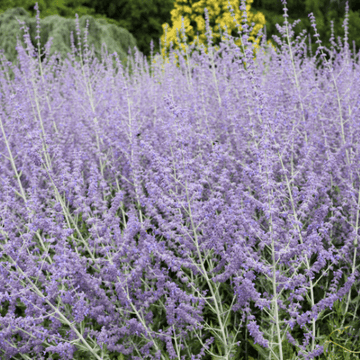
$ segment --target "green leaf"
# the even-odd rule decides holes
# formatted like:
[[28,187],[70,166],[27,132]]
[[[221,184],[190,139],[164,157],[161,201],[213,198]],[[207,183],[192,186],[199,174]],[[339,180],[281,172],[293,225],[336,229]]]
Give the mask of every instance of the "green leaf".
[[268,355],[268,351],[265,350],[262,346],[258,344],[254,344],[254,340],[252,339],[248,339],[248,341],[253,348],[258,351],[260,355],[264,358],[268,358],[269,354]]

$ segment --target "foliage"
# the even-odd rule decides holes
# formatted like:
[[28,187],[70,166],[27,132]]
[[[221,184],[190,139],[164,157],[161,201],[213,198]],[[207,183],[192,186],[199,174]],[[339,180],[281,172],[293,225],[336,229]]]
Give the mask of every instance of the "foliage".
[[86,15],[90,15],[96,19],[104,19],[107,23],[118,24],[112,19],[106,18],[106,16],[96,13],[92,6],[92,0],[58,0],[54,1],[50,0],[3,0],[0,4],[0,14],[10,9],[19,7],[23,8],[34,18],[36,15],[35,4],[38,3],[40,14],[40,18],[43,19],[52,15],[58,15],[62,17],[75,19],[76,13],[80,17]]
[[[81,41],[82,47],[77,46],[82,55],[83,59],[85,51],[83,39],[87,21],[88,21],[88,45],[90,42],[89,52],[93,51],[93,55],[100,63],[102,60],[102,52],[107,51],[109,55],[115,52],[118,54],[120,60],[126,68],[129,48],[133,52],[136,45],[136,40],[127,30],[112,24],[107,24],[104,19],[95,19],[89,15],[82,16],[79,20],[81,32],[81,37],[79,38],[75,24],[75,20],[61,17],[57,15],[51,15],[40,20],[40,58],[42,62],[45,57],[45,46],[52,37],[52,43],[46,57],[48,58],[56,52],[60,57],[61,61],[64,62],[72,52],[71,45],[71,31],[77,44]],[[7,35],[0,38],[0,48],[4,50],[5,58],[16,66],[19,66],[18,55],[16,48],[17,38],[26,50],[24,36],[19,36],[22,25],[18,22],[25,22],[25,28],[29,27],[30,40],[35,49],[35,53],[30,55],[36,57],[38,49],[37,42],[37,19],[29,16],[27,12],[22,8],[9,9],[0,15],[0,32]],[[80,54],[76,53],[75,60],[80,61]],[[115,67],[115,60],[113,57],[112,62]]]
[[[346,303],[338,300],[334,304],[334,308],[332,311],[328,311],[328,315],[333,315],[328,318],[326,325],[328,336],[323,336],[324,352],[326,359],[340,359],[344,354],[344,359],[348,360],[353,359],[358,359],[360,354],[360,348],[359,343],[360,333],[358,327],[358,322],[355,315],[359,306],[360,295],[356,294],[351,300],[350,303],[355,306],[355,311],[351,312],[346,312]],[[345,318],[350,325],[344,326],[344,320]]]
[[[308,49],[307,56],[314,56],[318,47],[313,37],[314,33],[308,14],[313,13],[316,18],[316,27],[322,41],[322,45],[331,50],[332,44],[330,40],[331,36],[331,24],[332,20],[336,45],[338,42],[338,38],[344,39],[345,33],[343,23],[345,19],[345,9],[346,1],[342,0],[289,0],[286,5],[289,23],[293,24],[296,19],[301,21],[294,27],[294,37],[298,36],[302,31],[306,31],[308,38],[306,42]],[[266,30],[268,39],[272,39],[272,36],[278,34],[278,30],[276,24],[283,24],[283,7],[281,1],[275,0],[254,0],[253,7],[264,14],[266,21]],[[349,49],[353,52],[353,41],[355,41],[355,55],[360,51],[360,9],[359,2],[355,0],[349,0],[348,27],[349,31],[346,40],[349,45]],[[328,61],[330,58],[328,52],[324,52]],[[336,46],[337,50],[341,47]]]
[[[76,13],[81,18],[86,15],[89,15],[100,23],[111,24],[119,28],[121,33],[125,28],[135,39],[137,49],[147,57],[147,62],[149,65],[150,43],[153,39],[155,53],[160,52],[160,37],[162,33],[162,28],[161,24],[170,20],[170,11],[173,7],[173,0],[139,0],[111,2],[78,0],[74,1],[65,0],[53,1],[47,1],[41,0],[38,5],[41,19],[54,15],[58,15],[63,18],[75,20]],[[36,12],[34,8],[36,0],[6,0],[1,2],[0,7],[0,15],[7,10],[19,7],[25,9],[32,19],[35,19]],[[123,37],[119,37],[116,31],[107,32],[106,38],[113,36],[112,42],[118,42],[116,48],[124,46],[121,42]],[[101,48],[95,40],[94,46],[97,54],[101,54]],[[32,28],[30,31],[32,42],[35,36]],[[44,29],[40,35],[43,38]],[[19,32],[21,39],[23,33]],[[14,41],[12,35],[10,41]],[[46,42],[42,40],[42,45]],[[128,49],[124,49],[126,54]],[[124,57],[119,53],[119,57]],[[129,72],[132,73],[131,67]],[[36,49],[36,41],[34,44]],[[108,48],[110,54],[109,45]]]
[[[204,33],[197,28],[197,22],[188,15],[183,7],[187,6],[187,2],[177,3],[178,10],[174,8],[175,0],[120,0],[115,2],[111,0],[78,0],[74,1],[66,0],[51,1],[40,0],[39,5],[42,20],[45,16],[55,15],[75,19],[76,12],[80,16],[89,15],[96,19],[104,19],[107,23],[127,29],[135,37],[138,50],[146,56],[148,65],[150,62],[150,43],[153,39],[153,54],[160,52],[160,41],[164,42],[165,31],[164,27],[172,21],[171,9],[178,11],[175,20],[180,33],[181,25],[181,14],[190,21],[189,30],[192,26],[195,34],[198,30],[201,40],[205,41]],[[295,37],[304,30],[308,33],[307,46],[307,56],[314,55],[317,49],[317,45],[313,39],[313,29],[307,16],[311,11],[315,14],[317,21],[317,29],[323,40],[323,46],[331,49],[330,37],[331,33],[331,20],[334,20],[334,32],[336,43],[338,36],[344,36],[343,22],[345,14],[345,1],[321,0],[288,0],[287,5],[288,21],[292,24],[297,19],[302,20],[294,28]],[[265,18],[264,29],[269,44],[274,48],[274,42],[272,36],[278,34],[277,23],[281,25],[283,21],[283,7],[280,0],[254,0],[251,4],[251,10],[248,23],[258,15]],[[355,41],[355,52],[359,52],[360,44],[360,9],[358,3],[353,0],[349,0],[349,36],[348,41],[351,52],[353,49],[353,41]],[[231,36],[239,37],[227,9],[227,1],[215,1],[216,6],[207,5],[205,1],[197,3],[193,0],[191,5],[202,4],[201,8],[208,6],[210,12],[217,7],[220,11],[217,17],[231,27]],[[31,18],[35,16],[34,4],[37,0],[3,0],[0,5],[0,13],[10,8],[21,7],[30,13]],[[217,23],[215,15],[211,20],[216,44],[220,41]],[[176,37],[176,30],[173,26],[168,35],[172,38],[175,48],[179,48]],[[197,16],[200,22],[204,25],[204,11],[198,13],[192,10],[193,16]],[[232,0],[231,3],[238,14],[238,5]],[[329,54],[325,51],[326,59],[330,58]],[[191,41],[196,38],[189,35]],[[261,24],[260,20],[255,27]]]
[[160,51],[160,47],[159,40],[163,32],[162,24],[170,21],[171,17],[170,12],[174,6],[174,0],[119,0],[115,1],[111,0],[92,0],[91,5],[96,13],[101,14],[116,21],[118,25],[125,28],[134,36],[137,41],[137,47],[148,59],[150,54],[150,43],[152,39],[154,43],[154,54]]
[[[176,0],[174,9],[171,12],[172,27],[168,28],[168,23],[163,24],[164,33],[161,38],[162,44],[162,55],[164,59],[172,41],[175,50],[180,48],[179,38],[183,20],[185,31],[181,33],[184,43],[181,44],[182,51],[186,51],[189,43],[191,45],[195,43],[204,45],[205,52],[207,53],[208,49],[206,45],[207,39],[204,14],[205,6],[207,9],[212,33],[214,40],[215,50],[219,50],[219,43],[225,40],[225,36],[221,35],[226,31],[230,36],[239,36],[238,31],[242,31],[242,18],[243,12],[239,12],[239,0],[201,0],[197,1],[191,0]],[[255,41],[254,37],[265,23],[265,19],[262,13],[254,14],[250,12],[252,0],[247,0],[246,11],[248,24],[249,26],[252,22],[254,26],[250,34],[249,40],[254,41],[254,51],[259,48],[260,37]],[[229,3],[234,12],[236,23],[229,10]],[[240,39],[236,39],[235,44],[240,47],[242,43]],[[175,59],[179,60],[177,54]],[[270,40],[267,44],[271,44]]]

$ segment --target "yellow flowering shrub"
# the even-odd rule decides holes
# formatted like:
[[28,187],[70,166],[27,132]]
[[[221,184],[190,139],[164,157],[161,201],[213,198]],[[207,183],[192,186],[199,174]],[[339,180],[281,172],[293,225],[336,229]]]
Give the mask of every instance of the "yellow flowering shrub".
[[[207,42],[205,16],[205,6],[208,10],[210,27],[212,32],[212,40],[215,50],[219,50],[219,42],[225,40],[225,36],[220,34],[219,23],[223,34],[226,30],[230,36],[238,37],[237,28],[242,31],[242,12],[239,8],[240,4],[240,0],[176,0],[171,14],[172,28],[166,23],[162,25],[164,33],[161,37],[161,41],[162,47],[161,51],[163,60],[169,63],[169,59],[167,54],[170,50],[170,42],[172,42],[174,51],[180,47],[186,53],[188,46],[193,44],[194,42],[204,48],[206,54],[208,53]],[[254,27],[248,39],[254,43],[253,48],[254,56],[259,48],[260,38],[255,41],[255,36],[263,27],[265,23],[265,18],[263,14],[259,12],[256,14],[250,12],[252,0],[246,0],[246,6],[247,18],[249,29],[251,28],[251,22],[255,23]],[[233,8],[236,20],[235,24],[233,16],[228,8],[229,5]],[[181,17],[183,17],[185,33],[185,38],[183,38],[182,21]],[[235,45],[241,46],[241,40],[240,38],[235,41]],[[276,51],[275,47],[269,39],[268,44]],[[178,55],[175,54],[177,68],[179,63]],[[179,44],[178,35],[182,40]],[[213,27],[211,23],[216,23]],[[156,63],[156,59],[152,62]],[[191,40],[188,43],[187,39]]]

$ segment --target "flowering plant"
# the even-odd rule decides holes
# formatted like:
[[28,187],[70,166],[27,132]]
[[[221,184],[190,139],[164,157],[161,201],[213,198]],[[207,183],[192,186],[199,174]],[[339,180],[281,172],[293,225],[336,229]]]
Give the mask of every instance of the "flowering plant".
[[[281,53],[271,52],[272,60],[265,64],[260,50],[256,67],[247,40],[248,28],[244,25],[243,58],[237,59],[226,53],[214,68],[199,67],[192,77],[183,75],[187,65],[180,56],[180,69],[167,63],[161,87],[157,68],[153,76],[141,71],[131,77],[100,66],[94,72],[86,53],[80,64],[61,68],[56,77],[46,67],[36,74],[34,61],[18,46],[21,68],[16,70],[13,85],[1,76],[0,141],[1,160],[0,293],[0,350],[5,358],[45,359],[52,353],[64,360],[86,356],[94,359],[200,359],[210,355],[218,360],[259,355],[266,359],[312,358],[322,355],[328,344],[324,326],[326,316],[343,329],[345,322],[358,329],[358,306],[353,299],[359,284],[358,238],[360,199],[359,185],[358,102],[354,72],[346,50],[340,66],[326,61],[325,79],[314,75],[314,59],[303,59],[303,70],[299,71],[296,51],[305,44],[290,46],[291,29],[284,6],[284,27],[277,27],[289,43],[288,47],[277,38]],[[214,53],[210,43],[209,54],[195,61],[214,63]],[[230,70],[232,79],[224,80]],[[247,17],[243,0],[241,9]],[[266,64],[270,70],[262,74]]]

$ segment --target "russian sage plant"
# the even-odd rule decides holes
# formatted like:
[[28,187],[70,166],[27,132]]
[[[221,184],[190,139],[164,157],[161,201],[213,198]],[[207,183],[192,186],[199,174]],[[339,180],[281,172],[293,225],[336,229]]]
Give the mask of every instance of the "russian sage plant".
[[[108,55],[100,65],[90,59],[85,33],[85,56],[79,51],[81,63],[75,63],[76,49],[72,38],[72,62],[54,64],[54,57],[42,66],[38,41],[38,61],[32,58],[33,49],[26,28],[24,38],[29,48],[17,47],[21,67],[14,69],[14,80],[10,82],[5,69],[0,76],[0,189],[0,354],[6,359],[113,359],[249,359],[256,356],[263,359],[311,359],[325,355],[332,327],[341,316],[341,329],[346,325],[359,329],[359,308],[354,299],[359,291],[358,247],[360,195],[359,166],[359,73],[358,64],[351,62],[347,44],[338,55],[333,49],[321,72],[315,68],[316,57],[307,58],[306,46],[299,36],[292,46],[293,26],[287,20],[286,0],[282,0],[284,7],[284,27],[277,26],[285,41],[275,37],[281,51],[269,50],[271,58],[259,50],[255,63],[252,53],[244,0],[239,8],[243,11],[242,46],[237,49],[229,35],[221,46],[222,57],[213,49],[207,9],[205,13],[209,50],[191,58],[178,52],[180,67],[160,61],[150,72],[144,71],[137,53],[132,75],[127,74],[115,54],[120,71],[115,74]],[[77,33],[81,50],[80,31],[77,18]],[[317,38],[315,18],[310,16]],[[320,57],[325,58],[323,47],[319,46]]]

